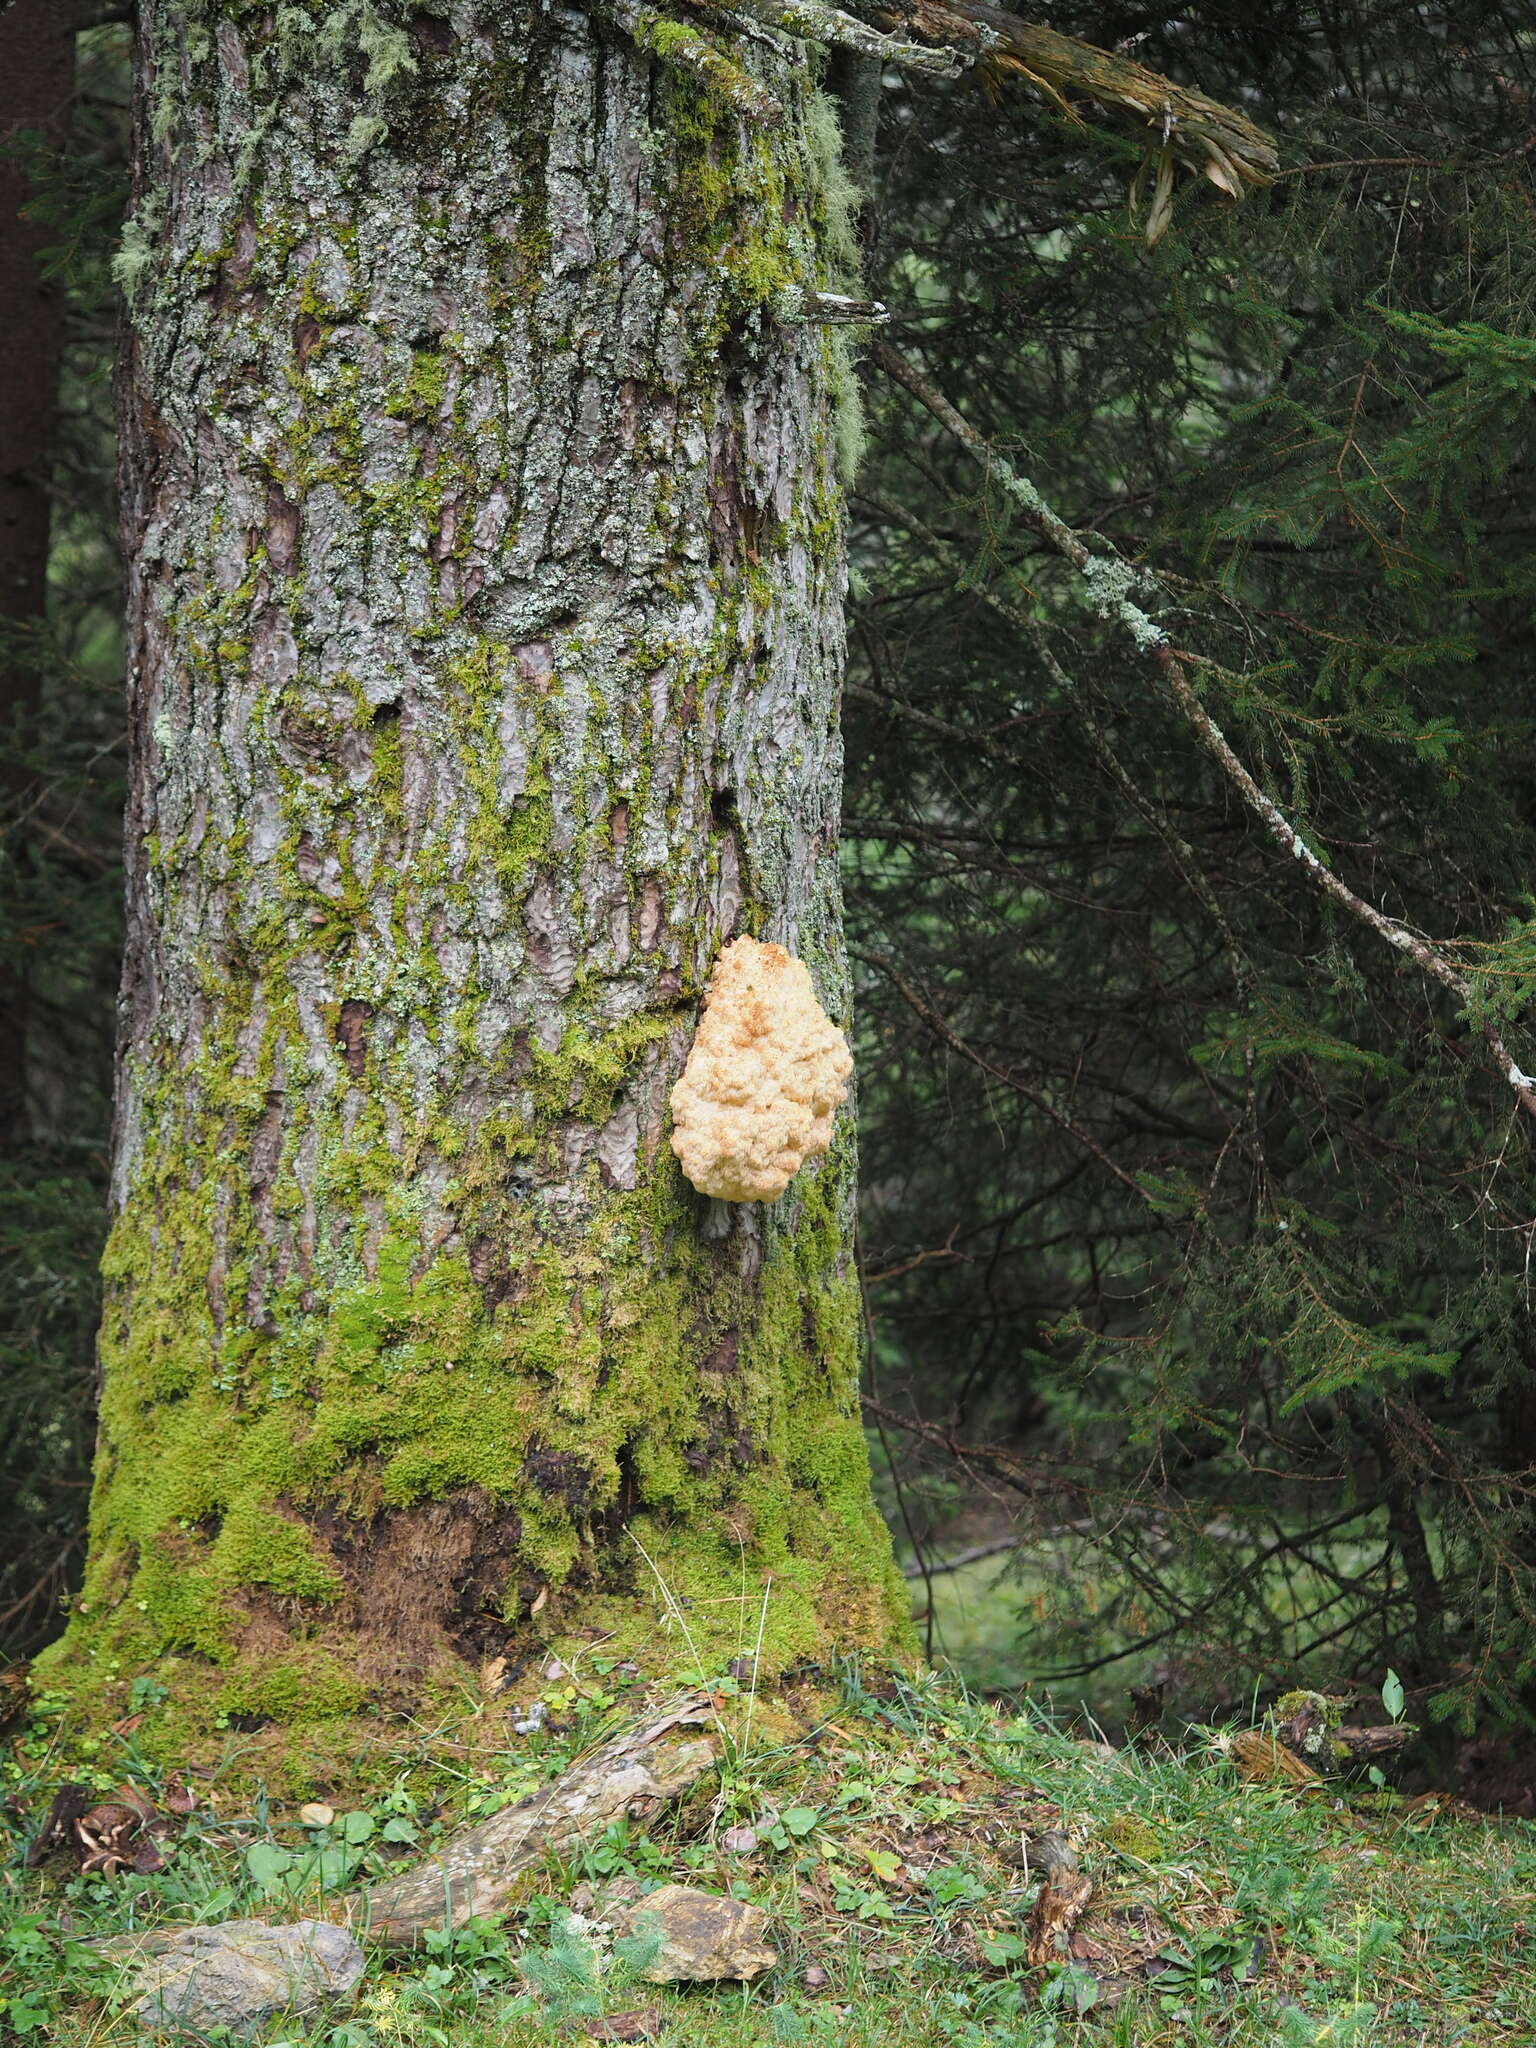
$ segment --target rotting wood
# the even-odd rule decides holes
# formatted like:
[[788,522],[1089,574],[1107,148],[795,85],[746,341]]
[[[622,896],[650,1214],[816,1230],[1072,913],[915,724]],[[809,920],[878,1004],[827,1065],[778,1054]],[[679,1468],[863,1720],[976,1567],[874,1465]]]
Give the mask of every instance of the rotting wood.
[[621,1818],[646,1818],[690,1788],[717,1761],[718,1746],[711,1736],[678,1732],[705,1720],[708,1708],[690,1700],[652,1716],[525,1799],[454,1837],[431,1857],[401,1875],[343,1900],[340,1915],[365,1939],[389,1947],[410,1946],[426,1929],[463,1926],[471,1917],[492,1915],[504,1908],[520,1876],[548,1854],[567,1855]]
[[1026,1878],[1038,1871],[1044,1879],[1026,1925],[1027,1961],[1036,1968],[1059,1962],[1067,1956],[1071,1934],[1095,1892],[1091,1879],[1079,1869],[1078,1857],[1066,1835],[1053,1829],[1027,1843],[1023,1863]]
[[1317,1789],[1323,1782],[1321,1774],[1315,1767],[1286,1746],[1273,1734],[1265,1729],[1238,1730],[1231,1738],[1228,1753],[1240,1776],[1250,1784],[1285,1780],[1302,1789]]

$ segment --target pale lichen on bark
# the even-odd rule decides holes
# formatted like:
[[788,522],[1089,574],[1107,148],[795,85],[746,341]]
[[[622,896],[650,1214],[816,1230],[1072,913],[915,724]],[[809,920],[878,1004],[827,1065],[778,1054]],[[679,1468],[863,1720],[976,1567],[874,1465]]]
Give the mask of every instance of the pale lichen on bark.
[[779,1662],[843,1641],[890,1641],[899,1609],[857,1422],[848,1132],[782,1203],[712,1240],[665,1144],[664,1113],[713,957],[740,930],[802,954],[833,1017],[847,1015],[837,876],[842,581],[835,343],[772,312],[776,293],[841,283],[826,258],[841,199],[827,179],[827,117],[793,48],[744,43],[739,60],[786,114],[772,132],[583,10],[494,0],[267,15],[238,5],[154,0],[142,27],[145,113],[132,345],[124,380],[134,732],[127,962],[99,1469],[87,1587],[53,1669],[115,1680],[176,1658],[183,1692],[222,1710],[300,1719],[418,1694],[553,1588],[541,1627],[614,1629],[638,1643],[649,1601],[622,1527],[643,1528],[710,1654],[724,1654],[742,1624],[724,1590],[774,1577],[768,1647]]

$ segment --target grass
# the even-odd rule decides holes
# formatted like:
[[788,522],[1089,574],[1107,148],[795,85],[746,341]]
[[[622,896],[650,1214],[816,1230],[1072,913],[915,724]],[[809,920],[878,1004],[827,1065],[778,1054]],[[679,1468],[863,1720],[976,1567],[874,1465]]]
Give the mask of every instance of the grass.
[[[1062,2048],[1078,2041],[1114,2048],[1324,2048],[1536,2042],[1536,1827],[1477,1818],[1446,1803],[1243,1782],[1210,1734],[1196,1731],[1179,1751],[1105,1753],[1032,1714],[999,1713],[947,1679],[902,1680],[852,1669],[757,1700],[748,1742],[745,1702],[722,1681],[721,1718],[736,1732],[717,1780],[646,1829],[617,1826],[572,1864],[540,1873],[504,1926],[481,1925],[404,1958],[373,1957],[355,2003],[323,2020],[275,2025],[266,2038],[298,2048],[502,2048],[586,2039],[604,2015],[645,2010],[661,2048],[824,2043],[842,2048]],[[241,1780],[238,1756],[204,1780],[163,1872],[107,1878],[22,1870],[20,1852],[63,1776],[167,1792],[127,1738],[108,1738],[93,1758],[67,1760],[48,1723],[25,1729],[7,1758],[0,2032],[82,2048],[140,2040],[113,1975],[77,1944],[162,1923],[325,1913],[328,1897],[420,1854],[445,1832],[533,1788],[610,1730],[627,1709],[622,1684],[575,1686],[566,1677],[543,1731],[519,1738],[502,1703],[481,1703],[466,1733],[404,1731],[387,1786],[332,1799],[334,1819],[318,1828]],[[671,1989],[642,1984],[601,1934],[601,1899],[570,1919],[571,1891],[622,1877],[683,1882],[753,1898],[771,1911],[780,1965],[751,1987]],[[1067,1832],[1096,1888],[1072,1954],[1041,1970],[1024,1963],[1022,1931],[1033,1893],[1017,1844],[1049,1828]],[[748,1826],[758,1839],[748,1854],[726,1848],[726,1831]]]

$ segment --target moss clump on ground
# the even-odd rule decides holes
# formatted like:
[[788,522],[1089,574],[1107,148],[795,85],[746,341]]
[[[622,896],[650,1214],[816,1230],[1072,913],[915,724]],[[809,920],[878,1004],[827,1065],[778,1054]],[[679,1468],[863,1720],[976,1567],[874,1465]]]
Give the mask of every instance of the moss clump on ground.
[[[1034,1715],[990,1708],[945,1681],[850,1665],[833,1681],[792,1683],[762,1697],[722,1672],[712,1688],[724,1758],[718,1774],[669,1814],[612,1828],[572,1862],[531,1875],[505,1917],[417,1955],[374,1956],[353,2004],[309,2025],[292,2018],[271,2032],[299,2048],[520,2048],[596,2034],[606,2016],[646,2009],[648,2036],[671,2048],[826,2041],[842,2048],[1060,2048],[1077,2039],[1123,2048],[1403,2048],[1536,2039],[1536,1827],[1493,1821],[1450,1803],[1382,1813],[1375,1799],[1326,1806],[1283,1786],[1245,1786],[1208,1741],[1176,1754],[1107,1753]],[[362,1762],[265,1799],[236,1748],[215,1779],[193,1781],[197,1802],[159,1876],[71,1880],[64,1860],[24,1873],[19,1851],[63,1777],[106,1792],[127,1777],[163,1803],[167,1781],[139,1758],[132,1734],[98,1734],[83,1753],[65,1754],[46,1714],[13,1738],[4,1766],[7,1908],[27,1938],[0,1949],[0,1996],[32,1999],[64,2048],[132,2041],[93,1967],[71,1959],[62,1939],[196,1920],[327,1913],[337,1893],[416,1859],[457,1828],[530,1793],[644,1707],[644,1684],[593,1650],[574,1664],[527,1672],[508,1689],[499,1670],[451,1727],[383,1725]],[[770,1910],[780,1965],[755,1984],[672,1990],[634,1983],[602,1934],[602,1887],[620,1878],[647,1888],[672,1880],[753,1899]],[[1022,1849],[1045,1832],[1068,1838],[1094,1891],[1069,1953],[1037,1968],[1022,1953],[1037,1884]],[[319,1797],[334,1817],[306,1826],[297,1807]],[[517,1734],[535,1698],[544,1709],[537,1733]]]

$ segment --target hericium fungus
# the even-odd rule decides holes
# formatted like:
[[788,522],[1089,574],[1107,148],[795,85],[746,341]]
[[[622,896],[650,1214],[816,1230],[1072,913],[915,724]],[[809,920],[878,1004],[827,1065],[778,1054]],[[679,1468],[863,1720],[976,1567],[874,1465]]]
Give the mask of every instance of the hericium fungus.
[[690,1182],[703,1194],[730,1202],[770,1201],[778,1197],[806,1159],[829,1149],[834,1112],[845,1099],[852,1062],[846,1041],[818,1003],[806,965],[778,945],[741,936],[723,948],[711,976],[701,1021],[684,1071],[672,1090],[673,1150]]

